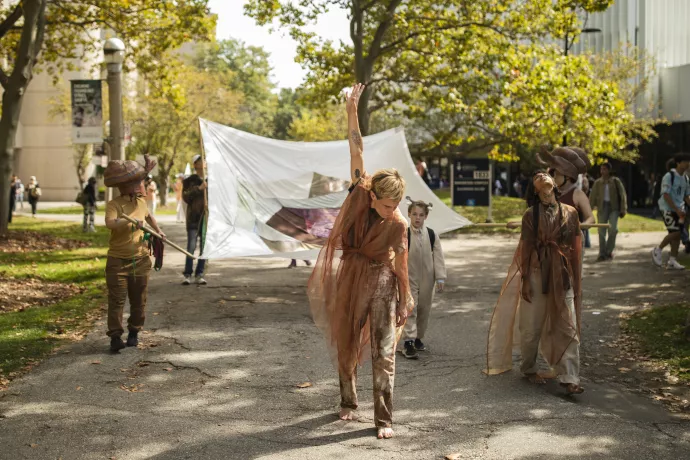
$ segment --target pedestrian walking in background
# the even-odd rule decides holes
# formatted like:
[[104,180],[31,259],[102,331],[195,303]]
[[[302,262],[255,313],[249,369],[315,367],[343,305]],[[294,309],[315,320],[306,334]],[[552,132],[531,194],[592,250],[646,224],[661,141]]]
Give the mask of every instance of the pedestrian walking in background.
[[[652,218],[655,219],[662,214],[659,204],[661,197],[661,191],[663,179],[664,175],[656,178],[653,194],[653,205]],[[675,158],[669,159],[666,164],[666,173],[670,172],[676,165]]]
[[84,209],[83,228],[83,232],[95,232],[95,216],[97,199],[96,196],[96,185],[97,181],[95,177],[91,177],[84,188],[83,193],[83,205]]
[[35,176],[31,176],[28,186],[27,185],[28,198],[32,211],[32,216],[35,217],[37,212],[37,205],[39,201],[42,194],[41,190],[40,185]]
[[591,206],[598,211],[598,222],[601,224],[609,223],[609,229],[603,228],[599,228],[599,256],[597,261],[612,260],[615,247],[618,230],[618,218],[624,218],[627,213],[627,195],[623,184],[621,180],[611,174],[612,165],[608,162],[601,165],[600,169],[601,177],[594,182],[590,199]]
[[[297,259],[291,259],[291,263],[290,264],[287,268],[291,269],[297,267]],[[310,267],[311,265],[311,261],[307,260],[303,260],[306,266]]]
[[185,223],[186,212],[187,206],[182,197],[183,190],[184,186],[183,182],[184,178],[184,174],[178,174],[173,189],[175,193],[176,200],[177,206],[177,210],[176,223]]
[[[594,181],[589,174],[583,174],[582,177],[581,184],[582,188],[581,189],[585,195],[589,198],[591,194],[591,186],[593,185]],[[591,248],[590,231],[588,227],[587,229],[583,229],[584,240],[584,244],[585,248]]]
[[155,216],[156,211],[158,188],[156,183],[153,179],[153,176],[149,174],[146,180],[146,202],[149,214]]
[[10,180],[9,208],[8,215],[8,223],[12,222],[13,213],[15,212],[16,204],[16,185],[17,176],[13,175]]
[[670,256],[665,267],[670,270],[684,270],[684,266],[677,262],[678,252],[681,240],[681,231],[684,227],[686,216],[686,205],[690,203],[690,183],[686,175],[690,164],[690,154],[678,154],[675,159],[675,166],[663,177],[661,185],[661,196],[658,202],[668,233],[659,246],[652,250],[652,259],[654,264],[661,267],[663,263],[662,252],[665,247],[670,245],[671,249]]
[[24,210],[23,206],[24,202],[24,192],[25,190],[24,185],[19,177],[17,177],[15,182],[16,194],[16,203],[20,204],[20,209]]
[[[200,155],[196,155],[193,160],[194,167],[196,172],[184,180],[183,185],[183,193],[182,198],[187,204],[186,222],[187,236],[187,251],[193,255],[196,250],[198,241],[201,240],[200,253],[203,253],[204,244],[203,235],[203,229],[206,224],[205,219],[205,194],[207,183],[203,178],[204,172],[204,164]],[[206,285],[207,281],[203,278],[206,260],[198,258],[196,270],[194,272],[194,259],[187,257],[183,274],[184,276],[183,285],[190,285],[192,274],[195,274],[196,283],[199,285]]]

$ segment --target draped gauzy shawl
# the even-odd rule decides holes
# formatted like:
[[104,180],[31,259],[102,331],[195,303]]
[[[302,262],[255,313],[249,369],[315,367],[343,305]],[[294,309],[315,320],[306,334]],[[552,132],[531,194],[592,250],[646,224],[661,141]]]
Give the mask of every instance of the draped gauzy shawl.
[[[352,369],[366,357],[370,339],[369,312],[371,298],[378,283],[371,279],[379,276],[383,270],[390,269],[395,275],[398,281],[392,289],[396,289],[398,302],[402,301],[409,313],[413,308],[414,304],[409,288],[407,261],[407,223],[398,209],[391,218],[382,219],[371,209],[372,201],[370,195],[370,177],[365,175],[352,190],[342,206],[326,243],[321,250],[308,284],[308,294],[312,315],[315,323],[326,336],[334,363],[338,361],[339,369],[346,371]],[[397,328],[399,337],[401,328]]]
[[[528,209],[523,217],[521,238],[493,313],[489,329],[487,351],[487,374],[493,375],[512,370],[512,349],[520,344],[519,330],[517,323],[519,309],[532,307],[521,298],[522,278],[528,279],[534,271],[541,270],[542,280],[541,290],[548,296],[546,318],[540,342],[540,352],[551,367],[557,364],[572,341],[580,341],[581,293],[581,235],[577,211],[573,207],[561,204],[551,210],[538,203],[540,207],[537,236],[535,235],[534,208]],[[566,301],[566,292],[572,287],[574,293],[576,325],[572,321]]]

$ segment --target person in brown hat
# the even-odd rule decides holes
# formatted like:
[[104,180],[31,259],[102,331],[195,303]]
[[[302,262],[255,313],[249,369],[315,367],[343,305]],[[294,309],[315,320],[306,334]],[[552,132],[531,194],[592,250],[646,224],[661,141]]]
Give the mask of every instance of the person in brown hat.
[[[557,377],[568,395],[583,393],[579,376],[580,363],[579,348],[580,343],[582,294],[581,283],[581,264],[582,238],[578,216],[574,208],[559,202],[554,178],[538,172],[533,179],[535,204],[527,210],[523,216],[520,241],[491,319],[488,338],[486,375],[495,375],[510,371],[513,367],[512,353],[514,344],[519,344],[522,359],[521,371],[532,383],[543,384],[546,378]],[[537,360],[540,352],[552,371],[542,374]]]
[[[151,228],[165,237],[153,216],[149,214],[145,198],[146,194],[144,181],[148,174],[155,166],[155,161],[151,161],[145,156],[146,165],[143,167],[135,161],[110,161],[104,173],[106,187],[118,187],[120,195],[106,204],[106,227],[111,230],[106,268],[106,280],[108,291],[108,329],[107,334],[111,339],[111,352],[117,352],[127,346],[138,346],[138,333],[144,325],[148,281],[152,265],[147,244],[144,240],[143,221],[147,222]],[[120,339],[125,330],[122,325],[124,306],[128,297],[130,302],[130,316],[128,320],[128,336],[126,344]],[[123,213],[137,221],[136,226],[123,218]]]
[[541,153],[537,155],[537,159],[549,168],[549,173],[554,179],[555,184],[560,194],[559,199],[560,203],[569,205],[573,207],[577,210],[579,219],[581,224],[594,224],[595,220],[588,197],[583,191],[577,188],[576,184],[578,175],[586,173],[590,166],[589,160],[585,151],[577,147],[559,147],[550,152],[544,148]]

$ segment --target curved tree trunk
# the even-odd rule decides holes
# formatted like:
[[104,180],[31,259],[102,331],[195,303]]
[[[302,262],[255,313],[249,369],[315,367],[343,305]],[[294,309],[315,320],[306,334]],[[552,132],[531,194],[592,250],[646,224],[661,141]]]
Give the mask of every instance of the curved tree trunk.
[[33,68],[43,43],[45,26],[45,12],[48,0],[26,0],[16,8],[21,8],[23,15],[19,45],[16,51],[13,72],[8,76],[0,69],[0,83],[4,89],[2,97],[2,114],[0,118],[0,235],[6,234],[8,229],[10,180],[13,165],[15,138],[25,91],[33,76]]
[[168,193],[170,182],[169,171],[164,171],[159,164],[160,171],[159,169],[158,179],[159,187],[160,206],[163,207],[167,206]]

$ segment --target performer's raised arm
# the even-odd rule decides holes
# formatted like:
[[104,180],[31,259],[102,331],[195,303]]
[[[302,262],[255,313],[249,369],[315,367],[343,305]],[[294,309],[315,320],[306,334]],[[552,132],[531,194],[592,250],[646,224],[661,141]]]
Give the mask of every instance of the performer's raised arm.
[[363,149],[363,142],[358,122],[358,115],[357,113],[359,100],[362,93],[364,91],[365,85],[357,83],[353,88],[350,95],[347,100],[346,107],[348,118],[348,136],[351,160],[351,179],[353,184],[357,183],[364,172]]

